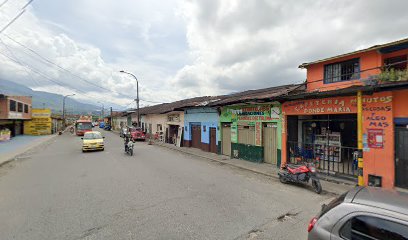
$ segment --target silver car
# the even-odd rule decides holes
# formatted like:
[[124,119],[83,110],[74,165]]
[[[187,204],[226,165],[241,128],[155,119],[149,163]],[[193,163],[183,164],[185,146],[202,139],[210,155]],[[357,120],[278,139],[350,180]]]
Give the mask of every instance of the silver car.
[[323,205],[320,214],[312,219],[309,224],[308,229],[309,235],[308,240],[372,240],[381,239],[388,240],[397,240],[408,239],[408,194],[403,192],[394,191],[377,188],[363,187],[358,187],[341,195],[327,205]]

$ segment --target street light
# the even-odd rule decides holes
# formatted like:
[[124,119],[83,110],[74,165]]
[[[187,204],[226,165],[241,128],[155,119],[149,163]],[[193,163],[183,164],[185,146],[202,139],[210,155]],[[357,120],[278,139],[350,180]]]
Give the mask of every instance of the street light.
[[103,103],[99,101],[97,102],[101,104],[102,104],[101,117],[100,117],[103,121],[104,115],[104,103]]
[[140,118],[139,101],[139,92],[138,81],[137,77],[133,74],[129,72],[127,72],[123,70],[119,71],[122,73],[124,73],[130,75],[136,80],[137,86],[137,96],[136,100],[137,108],[137,125],[140,126]]
[[63,117],[62,116],[63,120],[63,126],[65,127],[66,122],[65,117],[65,102],[66,98],[70,96],[74,96],[76,94],[71,94],[69,95],[65,95],[63,98],[63,107],[62,111]]

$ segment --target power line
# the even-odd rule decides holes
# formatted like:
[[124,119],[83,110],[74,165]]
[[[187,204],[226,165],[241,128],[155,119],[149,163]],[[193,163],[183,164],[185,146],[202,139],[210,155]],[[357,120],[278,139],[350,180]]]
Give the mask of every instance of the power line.
[[[10,36],[8,34],[4,34],[7,38],[14,42],[38,57],[44,62],[55,66],[61,70],[66,72],[70,74],[91,85],[99,88],[113,93],[119,95],[121,95],[128,98],[132,98],[134,97],[125,94],[121,94],[117,92],[107,88],[103,87],[92,82],[82,77],[63,67],[43,56],[34,50],[30,48],[18,41],[14,39]],[[161,103],[163,102],[159,102],[143,99],[139,100],[151,103]],[[24,53],[28,54],[25,52],[24,52]]]
[[53,62],[47,58],[41,55],[34,50],[28,47],[16,40],[10,37],[9,35],[5,34],[3,35],[6,36],[6,37],[29,51],[33,54],[40,58],[47,63],[55,66],[61,70],[65,71],[79,79],[91,85],[99,88],[104,90],[112,92],[112,90],[106,88],[92,82],[88,80],[83,78],[80,76],[61,66]]

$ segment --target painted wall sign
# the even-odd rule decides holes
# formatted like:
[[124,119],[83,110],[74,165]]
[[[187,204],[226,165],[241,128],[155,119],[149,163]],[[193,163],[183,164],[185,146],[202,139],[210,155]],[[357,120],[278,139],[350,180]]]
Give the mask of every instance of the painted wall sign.
[[220,123],[227,122],[231,122],[231,143],[238,143],[238,125],[242,123],[247,126],[255,126],[255,146],[262,146],[262,122],[272,122],[277,123],[280,132],[281,124],[280,126],[281,116],[281,109],[280,105],[274,104],[267,104],[265,105],[237,106],[228,106],[223,108],[221,112],[220,119]]
[[[287,102],[283,104],[283,109],[287,115],[308,115],[331,114],[338,114],[357,113],[357,104],[356,97],[352,97],[341,97],[331,98],[315,99]],[[379,97],[365,96],[363,98],[363,111],[391,111],[392,107],[388,106],[392,101],[392,96],[383,96]]]
[[19,119],[23,118],[23,114],[18,112],[9,112],[8,114],[8,118],[11,119]]
[[25,134],[32,135],[46,135],[51,134],[52,124],[51,114],[51,110],[49,109],[32,109],[32,120],[24,122],[24,130]]

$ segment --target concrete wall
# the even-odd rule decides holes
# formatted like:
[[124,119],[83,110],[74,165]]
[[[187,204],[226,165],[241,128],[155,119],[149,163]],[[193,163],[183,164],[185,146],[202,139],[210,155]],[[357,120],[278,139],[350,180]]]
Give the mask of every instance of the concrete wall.
[[[165,133],[165,129],[167,120],[167,115],[165,114],[146,114],[148,115],[144,115],[143,120],[145,124],[146,132],[148,133],[151,131],[152,134],[154,134],[158,131],[157,126],[157,124],[161,124],[163,133]],[[150,124],[152,125],[152,129],[149,128]]]
[[[184,126],[186,126],[184,129],[185,133],[184,134],[184,140],[191,141],[191,124],[201,124],[201,142],[208,144],[210,143],[210,127],[216,128],[217,133],[217,137],[216,141],[218,146],[218,128],[219,116],[217,110],[213,108],[198,108],[192,109],[185,110],[184,115]],[[206,131],[204,133],[204,126]]]

